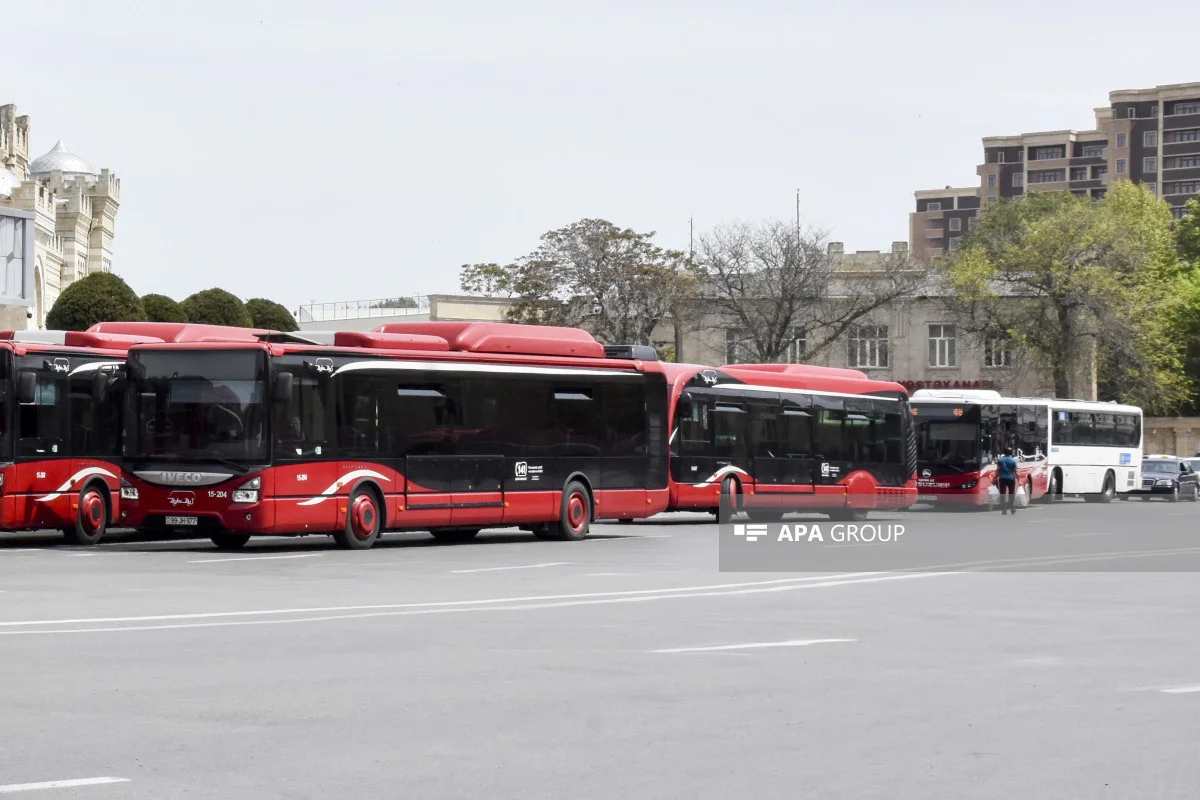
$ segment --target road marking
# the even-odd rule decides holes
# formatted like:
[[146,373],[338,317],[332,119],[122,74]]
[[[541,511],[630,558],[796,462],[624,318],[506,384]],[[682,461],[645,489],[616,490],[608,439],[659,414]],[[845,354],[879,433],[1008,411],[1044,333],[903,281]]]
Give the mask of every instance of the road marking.
[[545,563],[486,568],[459,570],[452,570],[452,574],[464,574],[486,572],[541,568],[569,565],[574,562],[549,562]]
[[1159,690],[1163,693],[1172,694],[1184,694],[1200,692],[1200,685],[1195,686],[1190,686],[1170,688]]
[[854,639],[815,639],[811,640],[796,640],[779,642],[734,644],[703,647],[677,648],[656,650],[651,652],[665,654],[725,651],[764,648],[789,647],[801,647],[819,644],[856,642]]
[[[117,627],[0,631],[0,636],[101,633],[263,625],[279,625],[354,619],[488,611],[538,610],[593,605],[716,597],[823,588],[901,580],[908,580],[962,574],[954,572],[907,573],[805,583],[813,578],[789,579],[743,584],[752,588],[700,587],[516,598],[400,604],[381,606],[230,612],[136,618],[115,618],[104,620],[16,621],[0,623],[5,627],[97,623],[123,623],[151,620],[191,620],[248,616],[252,615],[352,611],[366,613],[344,613],[283,619],[233,620],[155,625],[125,625]],[[370,608],[395,610],[365,611]]]
[[219,563],[243,561],[272,560],[276,560],[319,557],[325,555],[322,553],[307,553],[305,554],[298,554],[274,556],[256,556],[221,558],[214,558],[188,561],[187,563],[199,564],[210,563]]
[[1114,535],[1115,532],[1093,532],[1089,533],[1064,534],[1064,538],[1075,538],[1099,536],[1103,536]]
[[114,777],[97,777],[91,778],[52,781],[33,783],[0,785],[0,794],[23,792],[27,791],[82,787],[130,782],[130,779]]

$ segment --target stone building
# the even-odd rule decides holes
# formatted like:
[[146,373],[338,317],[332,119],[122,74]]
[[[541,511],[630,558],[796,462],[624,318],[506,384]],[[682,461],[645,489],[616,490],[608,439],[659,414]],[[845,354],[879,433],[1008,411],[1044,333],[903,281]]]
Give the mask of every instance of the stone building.
[[97,170],[83,158],[71,152],[61,140],[46,154],[30,160],[30,117],[16,115],[15,105],[0,106],[0,209],[14,209],[32,214],[34,229],[34,249],[23,284],[27,287],[27,296],[16,298],[6,294],[0,298],[0,329],[44,328],[45,316],[63,288],[79,278],[96,271],[112,272],[115,222],[120,200],[120,180],[107,169]]

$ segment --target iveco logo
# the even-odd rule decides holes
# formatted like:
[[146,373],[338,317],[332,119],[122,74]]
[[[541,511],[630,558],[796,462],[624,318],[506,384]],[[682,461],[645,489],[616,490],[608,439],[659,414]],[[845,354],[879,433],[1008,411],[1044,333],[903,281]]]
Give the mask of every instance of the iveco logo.
[[924,469],[921,474],[923,478],[930,478],[932,475],[931,470],[927,469]]
[[163,472],[162,477],[164,482],[172,484],[199,484],[203,481],[203,477],[201,473],[191,472]]
[[172,507],[181,506],[189,507],[194,505],[195,499],[194,493],[190,492],[171,492],[168,497],[168,502]]

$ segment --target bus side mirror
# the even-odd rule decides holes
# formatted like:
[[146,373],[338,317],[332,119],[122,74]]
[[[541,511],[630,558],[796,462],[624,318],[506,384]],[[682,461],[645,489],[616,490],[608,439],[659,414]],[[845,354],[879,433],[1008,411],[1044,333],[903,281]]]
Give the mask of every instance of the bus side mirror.
[[293,394],[293,381],[294,377],[291,372],[281,372],[276,375],[273,387],[273,399],[275,403],[286,404],[291,401]]
[[37,391],[37,374],[31,371],[22,371],[17,374],[16,386],[15,388],[18,404],[31,404],[35,402]]
[[109,376],[105,373],[98,370],[92,380],[92,394],[94,402],[99,403],[103,401],[107,392],[109,381]]

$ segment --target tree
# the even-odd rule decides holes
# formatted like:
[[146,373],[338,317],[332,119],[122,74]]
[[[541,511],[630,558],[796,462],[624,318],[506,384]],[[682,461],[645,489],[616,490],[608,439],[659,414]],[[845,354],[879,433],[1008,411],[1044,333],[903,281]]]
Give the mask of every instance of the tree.
[[245,302],[245,309],[249,314],[253,327],[284,332],[292,332],[298,330],[298,326],[293,316],[285,307],[280,304],[264,298],[253,298]]
[[[1177,251],[1186,268],[1194,272],[1200,270],[1200,200],[1192,199],[1186,204],[1187,214],[1175,224]],[[1186,350],[1185,363],[1185,372],[1193,387],[1200,386],[1200,303],[1190,306],[1190,318],[1185,325],[1182,335]],[[1200,398],[1194,396],[1178,410],[1180,414],[1191,416],[1200,413]]]
[[141,298],[146,314],[146,320],[153,322],[187,322],[187,317],[179,303],[169,297],[159,294],[147,294]]
[[1064,193],[1036,193],[988,208],[956,254],[939,265],[949,291],[949,304],[966,329],[982,335],[1010,336],[1026,355],[1038,361],[1052,373],[1055,393],[1060,397],[1090,396],[1092,375],[1098,374],[1102,394],[1161,412],[1175,407],[1190,395],[1179,331],[1198,295],[1194,273],[1181,268],[1171,230],[1169,208],[1140,186],[1119,180],[1100,202]]
[[650,344],[653,328],[670,318],[681,297],[690,293],[694,285],[684,254],[654,245],[654,232],[639,233],[599,219],[586,219],[542,235],[540,246],[528,256],[504,266],[495,263],[463,265],[459,281],[464,292],[515,299],[507,317],[514,322],[582,327],[602,341],[615,344]]
[[892,301],[912,293],[920,277],[905,253],[880,254],[869,258],[844,258],[830,251],[824,233],[777,222],[726,225],[700,237],[695,259],[702,307],[709,311],[711,326],[736,331],[729,343],[740,355],[739,359],[763,363],[783,361],[798,341],[804,340],[804,358],[811,358],[829,349],[853,326]]
[[135,292],[117,275],[106,272],[93,272],[67,286],[61,293],[45,318],[47,328],[57,330],[84,331],[98,322],[123,321],[145,321],[146,313],[141,301]]
[[253,323],[244,303],[234,295],[222,289],[212,288],[195,293],[184,300],[181,305],[189,323],[220,325],[240,327],[252,327]]

